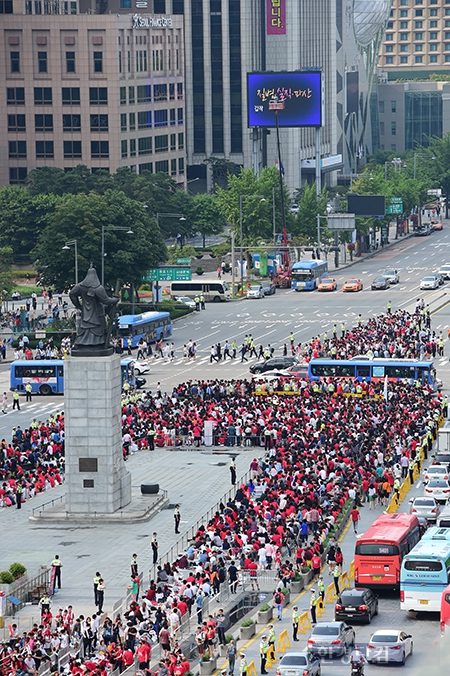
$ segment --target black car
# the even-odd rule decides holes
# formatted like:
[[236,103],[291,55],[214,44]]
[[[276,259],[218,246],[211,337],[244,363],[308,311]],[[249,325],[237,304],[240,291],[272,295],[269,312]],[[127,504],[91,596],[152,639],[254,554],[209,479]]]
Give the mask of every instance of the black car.
[[372,282],[371,287],[372,290],[384,290],[390,288],[390,284],[389,280],[385,277],[381,276],[375,278]]
[[271,282],[263,282],[261,285],[263,289],[264,295],[272,295],[276,293],[276,286]]
[[136,389],[140,389],[141,388],[146,384],[146,380],[145,378],[140,376],[136,376],[135,379],[135,383]]
[[335,621],[361,620],[370,623],[373,616],[378,614],[378,597],[374,592],[366,588],[357,588],[353,589],[347,589],[343,590],[335,605]]
[[432,231],[431,224],[427,223],[422,223],[422,224],[418,226],[416,231],[415,236],[425,236],[430,235]]
[[252,365],[249,369],[251,373],[256,374],[263,373],[268,371],[286,369],[292,366],[297,363],[297,359],[293,357],[273,357],[261,363],[257,363]]

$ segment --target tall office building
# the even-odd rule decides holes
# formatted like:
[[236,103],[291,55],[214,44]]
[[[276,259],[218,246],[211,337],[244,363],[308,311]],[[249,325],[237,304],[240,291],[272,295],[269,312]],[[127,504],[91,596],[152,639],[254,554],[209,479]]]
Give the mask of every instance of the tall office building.
[[37,166],[54,166],[69,170],[79,164],[85,164],[93,171],[104,169],[113,172],[124,165],[139,173],[144,170],[168,172],[180,186],[185,186],[186,164],[183,17],[148,14],[131,14],[132,11],[155,11],[145,0],[121,0],[90,2],[86,0],[0,0],[0,77],[2,88],[0,99],[0,185],[23,183],[28,173]]
[[421,76],[427,78],[430,73],[443,73],[448,74],[450,70],[450,0],[393,0],[386,32],[380,52],[378,66],[388,74],[388,79],[416,79]]

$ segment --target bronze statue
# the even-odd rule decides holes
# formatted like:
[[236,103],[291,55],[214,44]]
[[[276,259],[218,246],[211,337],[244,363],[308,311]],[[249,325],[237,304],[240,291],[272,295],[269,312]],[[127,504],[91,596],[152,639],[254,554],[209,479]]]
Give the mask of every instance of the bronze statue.
[[119,299],[115,297],[110,298],[101,284],[95,269],[91,266],[84,280],[72,288],[69,294],[70,299],[75,307],[81,314],[77,322],[77,335],[72,354],[76,356],[107,356],[113,353],[113,349],[110,345],[110,332],[106,326],[105,305],[110,307],[108,314],[112,322],[112,314]]

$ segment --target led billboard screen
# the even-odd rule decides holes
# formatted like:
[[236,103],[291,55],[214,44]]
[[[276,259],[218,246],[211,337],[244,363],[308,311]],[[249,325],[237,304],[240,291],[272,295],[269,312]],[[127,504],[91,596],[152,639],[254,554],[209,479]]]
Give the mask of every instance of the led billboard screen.
[[276,127],[276,111],[270,106],[278,106],[278,122],[280,127],[322,127],[322,97],[321,74],[320,70],[309,72],[285,72],[247,73],[248,110],[248,127]]
[[385,217],[386,199],[384,195],[359,195],[355,193],[348,193],[347,196],[348,212],[353,213],[358,217],[363,217],[378,216]]

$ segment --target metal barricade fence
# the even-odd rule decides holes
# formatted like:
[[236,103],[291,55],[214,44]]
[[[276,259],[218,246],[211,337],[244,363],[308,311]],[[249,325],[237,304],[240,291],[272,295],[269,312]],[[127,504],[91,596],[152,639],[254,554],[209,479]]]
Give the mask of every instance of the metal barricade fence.
[[13,596],[21,603],[15,604],[8,600],[6,602],[6,616],[13,616],[15,612],[21,609],[25,604],[30,603],[38,604],[41,597],[47,590],[49,582],[49,569],[43,568],[37,575],[29,579],[20,578],[9,586],[8,596]]

